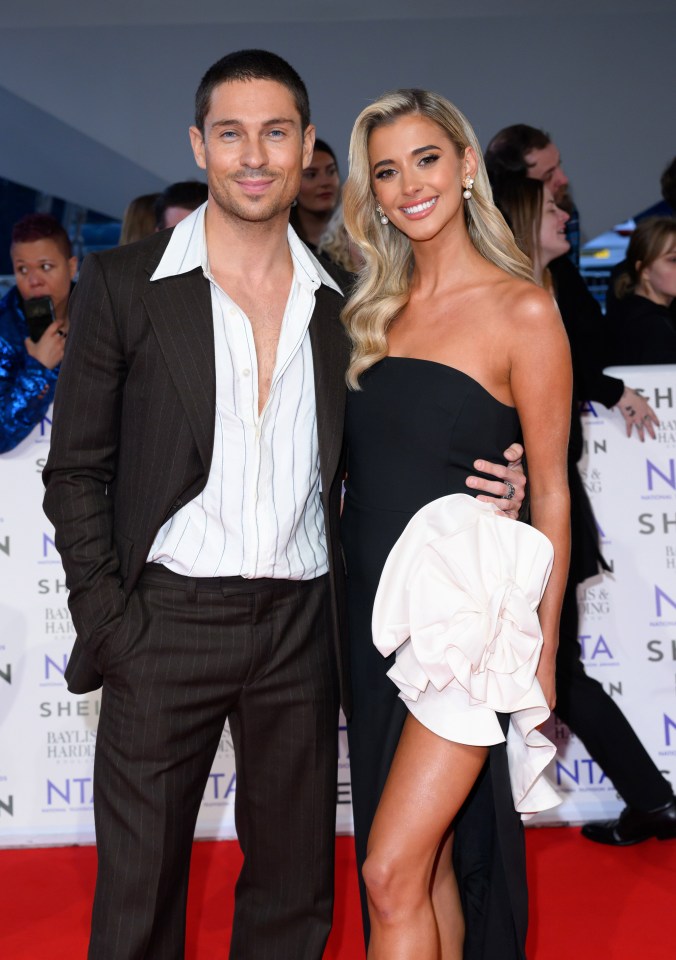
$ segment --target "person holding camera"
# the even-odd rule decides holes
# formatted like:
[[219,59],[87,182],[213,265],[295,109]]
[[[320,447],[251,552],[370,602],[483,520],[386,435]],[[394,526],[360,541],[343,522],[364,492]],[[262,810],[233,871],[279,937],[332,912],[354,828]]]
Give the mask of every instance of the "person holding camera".
[[46,414],[53,399],[59,366],[63,357],[68,324],[68,302],[77,268],[77,258],[73,256],[70,240],[65,230],[55,218],[46,214],[28,214],[15,224],[12,231],[10,252],[16,283],[0,301],[0,454],[12,450],[27,436]]

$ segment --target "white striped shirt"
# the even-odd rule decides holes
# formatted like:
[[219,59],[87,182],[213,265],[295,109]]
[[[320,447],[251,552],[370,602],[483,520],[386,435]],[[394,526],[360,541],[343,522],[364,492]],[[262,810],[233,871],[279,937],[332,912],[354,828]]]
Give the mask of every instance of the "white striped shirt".
[[253,332],[249,319],[216,282],[209,270],[204,224],[205,204],[177,225],[151,281],[201,268],[211,287],[216,367],[216,403],[213,457],[206,487],[195,499],[180,509],[158,532],[147,558],[180,574],[198,577],[234,576],[308,580],[328,572],[328,559],[321,494],[312,354],[308,328],[314,307],[316,289],[323,283],[342,291],[289,227],[288,239],[295,272],[282,323],[269,397],[262,411],[258,414],[258,374]]

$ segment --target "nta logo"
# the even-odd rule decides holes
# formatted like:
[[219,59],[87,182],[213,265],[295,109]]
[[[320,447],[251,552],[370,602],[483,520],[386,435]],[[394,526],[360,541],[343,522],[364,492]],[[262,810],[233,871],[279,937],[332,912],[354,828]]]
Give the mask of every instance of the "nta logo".
[[676,600],[670,596],[658,586],[655,584],[655,603],[656,615],[658,618],[662,618],[664,609],[663,604],[667,604],[676,610]]
[[650,460],[646,459],[647,479],[648,490],[653,492],[654,488],[655,476],[661,481],[676,492],[676,459],[672,458],[668,462],[668,466],[664,472]]

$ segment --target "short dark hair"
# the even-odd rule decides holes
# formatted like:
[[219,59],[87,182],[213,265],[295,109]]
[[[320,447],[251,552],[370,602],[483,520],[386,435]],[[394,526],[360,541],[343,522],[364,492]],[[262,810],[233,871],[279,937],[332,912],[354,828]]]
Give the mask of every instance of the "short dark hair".
[[44,239],[53,240],[66,258],[70,259],[73,255],[71,241],[66,231],[60,222],[50,214],[34,213],[24,216],[14,224],[11,234],[11,247],[16,243],[34,242]]
[[327,142],[319,138],[315,138],[313,153],[318,151],[323,152],[329,154],[332,158],[337,167],[338,165],[337,159],[333,149]]
[[660,181],[662,197],[670,206],[674,210],[676,210],[676,156],[666,168],[663,172]]
[[214,89],[222,83],[237,81],[268,80],[277,82],[288,88],[293,96],[300,116],[302,131],[306,129],[310,122],[310,111],[308,94],[304,83],[298,73],[284,59],[266,50],[249,49],[234,52],[225,56],[212,65],[204,75],[197,90],[195,101],[195,125],[203,134],[205,121]]
[[491,139],[485,152],[484,157],[489,178],[494,188],[503,176],[516,176],[527,177],[529,168],[525,156],[533,150],[546,148],[551,142],[551,137],[543,130],[524,124],[516,124],[502,129]]
[[178,207],[189,211],[193,211],[203,204],[208,199],[208,188],[206,184],[197,180],[189,180],[171,184],[155,199],[155,216],[158,229],[163,229],[165,225],[164,220],[166,210],[171,207]]

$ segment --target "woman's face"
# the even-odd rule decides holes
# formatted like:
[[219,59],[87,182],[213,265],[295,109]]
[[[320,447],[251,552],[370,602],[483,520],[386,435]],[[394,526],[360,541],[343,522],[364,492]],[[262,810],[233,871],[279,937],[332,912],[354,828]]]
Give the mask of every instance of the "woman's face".
[[297,200],[299,207],[316,214],[333,212],[338,202],[340,191],[340,180],[336,162],[330,154],[321,150],[315,150],[310,164],[303,172],[300,190]]
[[569,219],[569,215],[557,206],[552,193],[548,187],[544,187],[542,209],[538,239],[538,249],[542,268],[546,267],[552,260],[566,253],[570,248],[570,244],[566,237],[565,226]]
[[464,228],[463,193],[463,180],[466,175],[474,176],[476,168],[475,158],[470,148],[465,151],[465,157],[459,157],[455,146],[438,124],[424,116],[412,114],[376,128],[370,133],[368,149],[372,186],[376,199],[391,222],[414,242],[434,238],[460,213]]
[[662,305],[668,306],[676,295],[676,233],[668,239],[662,253],[650,264],[640,271],[636,292]]

